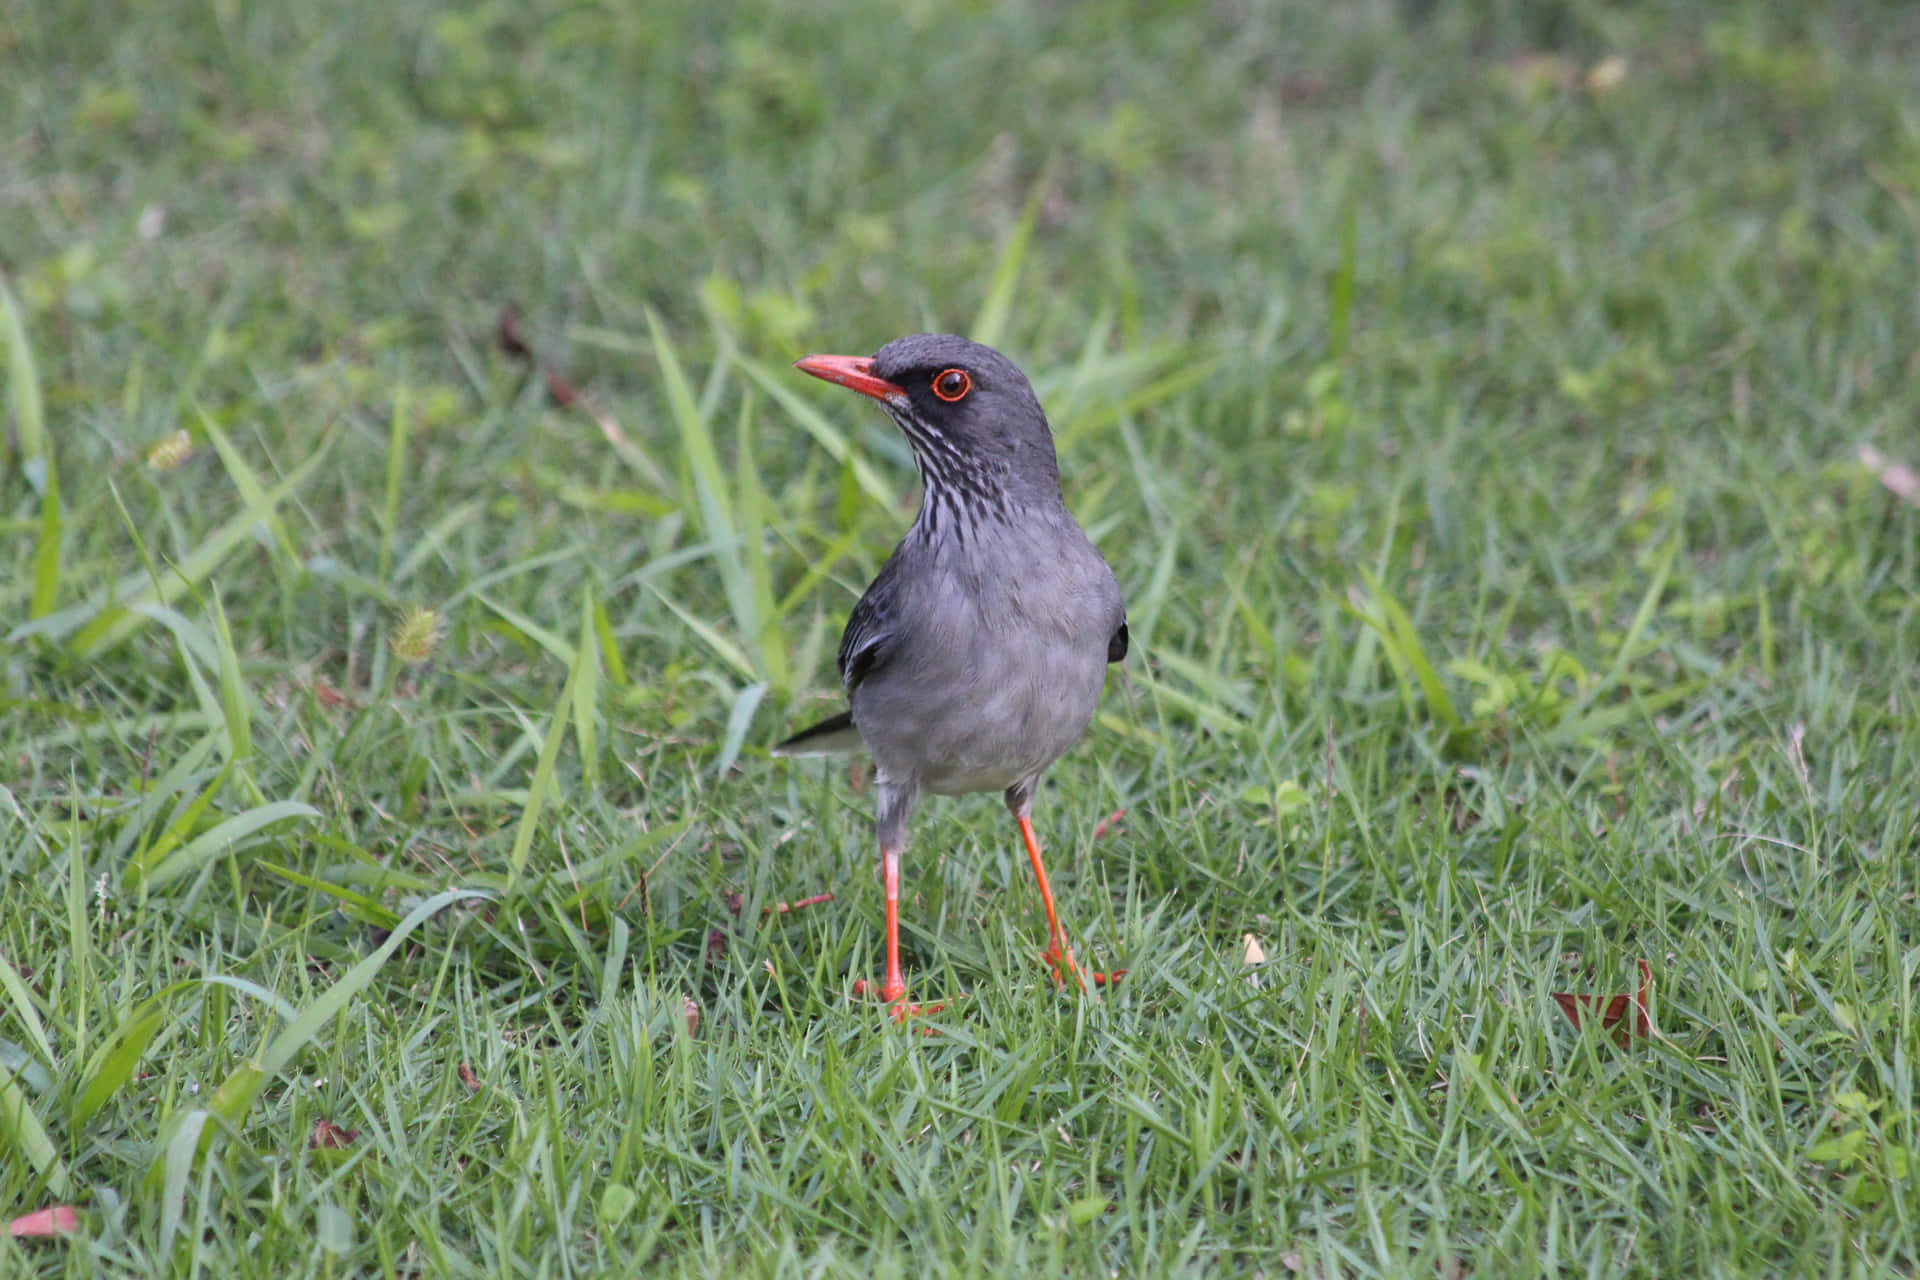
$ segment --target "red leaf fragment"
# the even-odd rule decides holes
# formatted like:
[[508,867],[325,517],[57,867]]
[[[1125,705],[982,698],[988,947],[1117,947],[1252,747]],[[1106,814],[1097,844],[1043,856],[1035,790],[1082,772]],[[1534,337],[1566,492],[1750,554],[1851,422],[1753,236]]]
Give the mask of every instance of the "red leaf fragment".
[[[1580,1028],[1589,1012],[1597,1011],[1602,1030],[1615,1030],[1615,1040],[1623,1045],[1631,1039],[1651,1037],[1654,1033],[1648,1006],[1651,978],[1650,964],[1644,959],[1637,961],[1640,978],[1638,990],[1633,995],[1617,994],[1610,997],[1600,995],[1556,992],[1550,994],[1573,1025]],[[1629,1006],[1635,1011],[1631,1024],[1623,1023]]]
[[358,1140],[361,1131],[345,1129],[329,1120],[322,1119],[316,1122],[307,1145],[309,1149],[337,1149],[347,1147]]
[[79,1225],[77,1213],[73,1206],[61,1204],[51,1206],[12,1218],[9,1225],[10,1235],[15,1239],[53,1237],[78,1233]]
[[481,1083],[470,1065],[463,1061],[458,1064],[457,1073],[460,1080],[469,1093],[478,1093],[481,1088]]
[[1092,833],[1092,839],[1097,841],[1111,832],[1117,834],[1127,811],[1123,809],[1118,809],[1097,823]]
[[509,303],[501,309],[496,322],[496,341],[504,353],[517,359],[531,360],[532,352],[522,333],[520,311],[516,305]]
[[791,903],[782,901],[771,905],[763,910],[763,916],[796,912],[833,901],[834,895],[829,892],[819,894]]
[[321,676],[315,679],[312,690],[317,701],[331,709],[351,705],[351,699],[331,684],[325,677]]

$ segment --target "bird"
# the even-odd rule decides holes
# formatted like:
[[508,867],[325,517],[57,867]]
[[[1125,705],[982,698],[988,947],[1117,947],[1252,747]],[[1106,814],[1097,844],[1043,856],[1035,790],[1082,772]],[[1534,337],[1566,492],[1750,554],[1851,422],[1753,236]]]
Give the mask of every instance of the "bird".
[[898,338],[868,357],[812,354],[795,362],[798,370],[877,400],[908,441],[924,489],[916,517],[848,618],[836,657],[849,709],[775,745],[774,756],[797,757],[867,751],[875,764],[876,820],[886,912],[886,972],[881,994],[896,1019],[941,1008],[908,1005],[899,952],[899,884],[910,816],[921,796],[999,791],[1019,827],[1047,917],[1050,943],[1042,958],[1059,984],[1063,970],[1082,986],[1116,981],[1124,972],[1086,974],[1078,967],[1062,927],[1031,818],[1036,789],[1044,772],[1083,737],[1097,711],[1108,665],[1123,661],[1130,645],[1124,599],[1114,572],[1065,505],[1051,428],[1028,379],[1014,362],[992,348],[955,335],[924,333]]

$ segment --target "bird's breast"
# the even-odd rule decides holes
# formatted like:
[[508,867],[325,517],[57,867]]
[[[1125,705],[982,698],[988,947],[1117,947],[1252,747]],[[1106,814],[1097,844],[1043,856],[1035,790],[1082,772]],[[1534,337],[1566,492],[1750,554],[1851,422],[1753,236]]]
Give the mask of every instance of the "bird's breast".
[[1061,582],[1044,567],[1029,565],[985,577],[950,564],[916,576],[916,588],[903,603],[906,626],[899,659],[857,688],[852,701],[854,719],[881,768],[897,777],[914,776],[925,790],[946,794],[1003,789],[1044,770],[1084,734],[1096,711],[1104,681],[1109,627],[1103,608],[1078,582]]

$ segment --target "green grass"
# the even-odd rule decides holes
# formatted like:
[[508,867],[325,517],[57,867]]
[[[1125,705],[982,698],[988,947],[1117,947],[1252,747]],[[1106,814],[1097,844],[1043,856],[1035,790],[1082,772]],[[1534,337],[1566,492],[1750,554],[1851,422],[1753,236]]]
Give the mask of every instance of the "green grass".
[[[772,5],[46,5],[0,0],[0,326],[7,433],[0,482],[0,1217],[73,1203],[76,1236],[0,1242],[0,1275],[710,1274],[1911,1275],[1920,1265],[1917,1200],[1920,517],[1855,460],[1860,444],[1920,456],[1920,18],[1903,5]],[[990,336],[1029,367],[1054,418],[1070,501],[1120,572],[1136,645],[1089,740],[1050,774],[1036,817],[1082,958],[1133,973],[1101,999],[1056,994],[1036,961],[1045,925],[998,799],[929,802],[907,864],[907,952],[916,996],[970,995],[922,1038],[847,994],[880,960],[868,789],[840,768],[769,760],[765,747],[835,703],[836,629],[911,513],[912,467],[881,415],[784,367],[806,350],[862,352],[923,326]],[[1620,1045],[1562,1018],[1552,992],[1624,992],[1647,959],[1659,1038]],[[505,305],[584,403],[560,406],[493,334]],[[764,907],[828,891],[832,904],[763,917]],[[310,1150],[322,1121],[356,1137]]]

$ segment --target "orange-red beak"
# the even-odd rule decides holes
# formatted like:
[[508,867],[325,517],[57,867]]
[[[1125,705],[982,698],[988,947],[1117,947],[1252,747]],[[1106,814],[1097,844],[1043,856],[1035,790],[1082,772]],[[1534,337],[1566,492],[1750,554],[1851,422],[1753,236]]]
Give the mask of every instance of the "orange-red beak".
[[874,376],[871,372],[873,362],[870,358],[835,355],[811,355],[796,361],[795,367],[817,378],[846,387],[873,398],[885,401],[905,397],[906,393],[903,387]]

